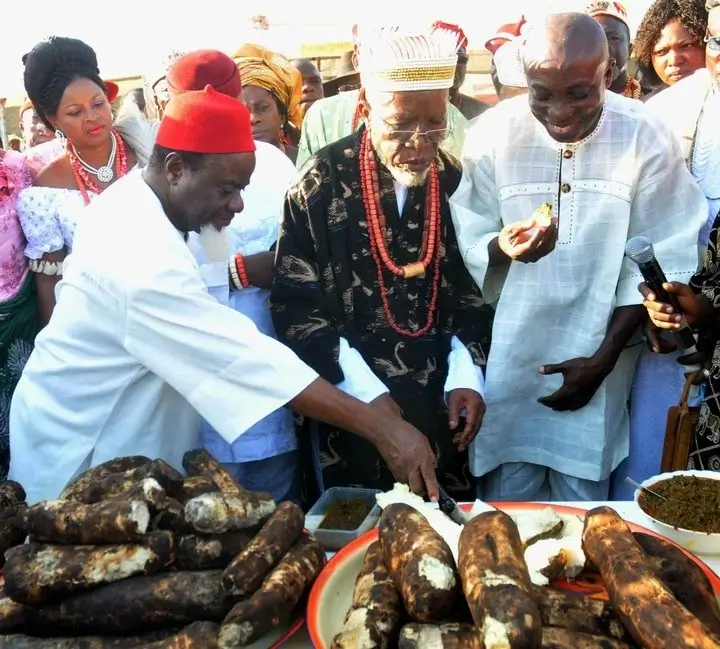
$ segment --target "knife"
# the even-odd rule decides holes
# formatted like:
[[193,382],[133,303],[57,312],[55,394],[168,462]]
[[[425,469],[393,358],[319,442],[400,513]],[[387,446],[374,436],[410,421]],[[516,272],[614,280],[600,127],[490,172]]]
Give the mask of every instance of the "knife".
[[440,497],[438,503],[439,509],[454,522],[462,526],[463,526],[469,521],[467,514],[459,507],[457,503],[442,486],[439,485],[439,491]]

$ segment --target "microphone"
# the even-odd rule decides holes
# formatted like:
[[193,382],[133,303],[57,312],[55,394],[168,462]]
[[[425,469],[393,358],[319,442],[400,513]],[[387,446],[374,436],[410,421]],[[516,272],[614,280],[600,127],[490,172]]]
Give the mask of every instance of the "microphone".
[[[667,292],[663,287],[667,280],[665,275],[655,256],[653,246],[649,239],[643,236],[636,236],[627,241],[625,249],[625,255],[637,265],[646,283],[654,293],[658,301],[671,305],[676,314],[683,314],[680,305],[675,295]],[[703,356],[697,349],[695,336],[690,328],[686,325],[681,329],[674,332],[686,354],[678,359],[679,363],[685,365],[699,365],[703,360]]]

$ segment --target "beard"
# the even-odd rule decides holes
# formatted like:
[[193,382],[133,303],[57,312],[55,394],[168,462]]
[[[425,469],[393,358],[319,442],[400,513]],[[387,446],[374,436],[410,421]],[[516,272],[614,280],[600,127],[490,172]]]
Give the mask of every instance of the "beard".
[[380,161],[388,170],[395,181],[405,187],[420,187],[424,185],[426,181],[429,172],[429,168],[421,172],[412,172],[398,167],[391,164],[380,151],[376,151]]
[[213,225],[209,224],[201,228],[198,235],[199,244],[210,263],[227,261],[231,256],[231,242],[230,235],[227,228],[220,230],[216,229]]

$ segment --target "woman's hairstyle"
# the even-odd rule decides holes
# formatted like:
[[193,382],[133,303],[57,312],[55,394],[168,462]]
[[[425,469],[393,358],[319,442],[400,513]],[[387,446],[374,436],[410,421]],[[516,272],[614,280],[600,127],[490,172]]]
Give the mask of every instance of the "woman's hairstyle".
[[33,104],[38,115],[47,127],[54,130],[48,118],[56,114],[64,91],[73,80],[86,77],[95,83],[107,93],[105,85],[100,77],[96,53],[91,47],[78,39],[61,37],[52,37],[39,43],[22,59],[25,68],[24,73],[24,86],[29,99]]
[[708,21],[708,11],[705,6],[706,0],[656,0],[647,11],[638,29],[633,45],[633,57],[643,69],[647,81],[653,85],[663,85],[652,67],[652,58],[655,47],[660,37],[662,29],[673,19],[679,19],[698,44],[702,43],[706,33]]

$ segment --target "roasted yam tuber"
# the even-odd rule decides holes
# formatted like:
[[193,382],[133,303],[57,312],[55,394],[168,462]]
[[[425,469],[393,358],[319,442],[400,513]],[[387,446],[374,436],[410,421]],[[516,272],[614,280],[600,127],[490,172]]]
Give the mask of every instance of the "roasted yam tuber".
[[215,623],[211,622],[195,622],[173,636],[144,646],[144,649],[217,649],[217,643],[219,626]]
[[27,630],[32,626],[33,619],[31,616],[34,610],[23,604],[16,602],[7,595],[4,588],[4,579],[0,576],[0,633],[17,632]]
[[11,480],[7,480],[0,483],[0,511],[12,507],[25,504],[26,496],[26,492],[20,484]]
[[210,479],[217,487],[211,491],[218,491],[225,496],[231,496],[244,497],[249,493],[240,486],[230,473],[223,468],[221,464],[204,449],[197,449],[186,452],[183,457],[183,467],[189,477],[198,477],[202,476]]
[[12,505],[0,511],[0,569],[5,564],[5,552],[11,548],[23,543],[27,535],[25,527],[25,520],[24,516],[25,508],[24,502],[20,504]]
[[181,493],[178,499],[184,504],[189,500],[197,496],[218,491],[218,488],[212,480],[206,476],[193,476],[185,479],[183,485]]
[[715,635],[720,636],[720,608],[711,583],[701,568],[680,549],[664,539],[642,533],[633,533],[634,538],[646,553],[654,559],[661,579],[679,602],[699,619]]
[[245,597],[255,592],[260,586],[265,578],[301,535],[304,527],[304,513],[299,506],[291,502],[285,502],[280,504],[250,543],[233,560],[227,567],[223,575],[223,587],[229,594],[239,597]]
[[223,534],[206,536],[200,535],[189,535],[176,537],[176,556],[175,565],[182,570],[200,570],[225,569],[237,555],[245,549],[253,538],[253,534],[249,532],[234,532]]
[[184,510],[185,518],[195,531],[205,534],[216,534],[243,530],[255,527],[268,519],[276,509],[276,505],[270,494],[254,493],[248,492],[241,496],[225,496],[219,492],[214,492],[195,497],[186,502]]
[[611,637],[622,640],[629,640],[629,634],[609,603],[604,601],[586,598],[580,594],[566,591],[557,591],[551,588],[539,587],[534,587],[531,592],[538,606],[543,626],[559,627],[578,632],[594,635]]
[[27,532],[34,542],[63,544],[70,545],[115,544],[129,543],[139,540],[147,531],[150,520],[150,515],[147,504],[141,501],[106,501],[90,505],[69,500],[51,500],[40,502],[25,510],[25,524]]
[[0,648],[5,649],[145,649],[156,646],[153,643],[175,635],[176,631],[169,629],[132,636],[91,636],[59,637],[37,637],[26,635],[20,635],[0,636]]
[[152,461],[151,459],[143,456],[129,456],[114,459],[96,466],[82,473],[74,480],[66,486],[60,495],[58,499],[80,500],[85,503],[84,496],[92,484],[104,479],[113,474],[126,473],[141,467],[146,467],[150,465]]
[[618,639],[591,635],[558,628],[547,627],[543,629],[542,649],[631,649],[630,645]]
[[318,542],[303,534],[266,579],[260,589],[248,599],[236,604],[222,623],[218,645],[220,649],[233,649],[248,646],[274,628],[288,623],[306,589],[313,581],[321,569],[324,561],[324,553]]
[[516,525],[508,515],[498,510],[481,514],[470,521],[462,530],[459,545],[459,571],[464,591],[474,622],[480,630],[480,637],[486,649],[536,649],[540,647],[542,635],[542,624],[539,610],[530,594],[532,587],[527,567],[525,563],[523,546]]
[[583,543],[586,554],[598,569],[608,592],[611,604],[637,643],[644,647],[655,649],[720,649],[720,640],[709,631],[699,620],[680,604],[661,580],[653,563],[634,538],[627,525],[615,511],[608,507],[600,507],[587,512],[583,537]]
[[351,607],[346,616],[343,628],[333,639],[332,649],[385,649],[392,638],[397,636],[398,625],[403,612],[400,597],[385,563],[379,541],[375,541],[368,547],[362,568],[356,580]]
[[153,520],[152,527],[156,530],[166,530],[171,531],[176,534],[192,534],[196,531],[194,527],[187,522],[185,515],[185,506],[177,500],[173,498],[166,498],[162,507]]
[[458,586],[452,553],[446,542],[430,525],[425,517],[413,507],[399,503],[385,507],[379,523],[379,539],[385,562],[402,597],[407,611],[411,618],[420,622],[442,622],[453,608],[458,594]]
[[173,559],[173,536],[167,532],[157,532],[144,538],[142,544],[79,546],[46,545],[34,543],[17,546],[6,553],[6,564],[4,568],[5,591],[13,600],[30,605],[36,605],[61,597],[140,574],[150,574],[161,570],[171,564]]
[[165,507],[168,499],[167,494],[158,481],[153,478],[145,478],[136,483],[128,489],[114,496],[109,497],[107,500],[121,501],[141,501],[146,503],[152,515]]
[[405,625],[401,630],[397,649],[484,649],[479,632],[473,625],[449,623],[438,625],[426,625],[413,623]]

